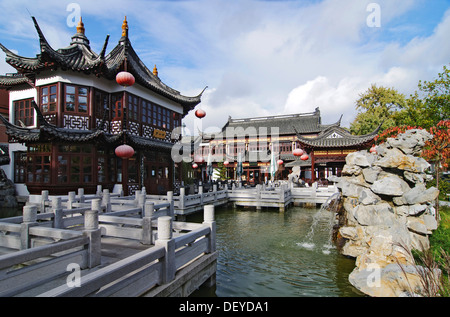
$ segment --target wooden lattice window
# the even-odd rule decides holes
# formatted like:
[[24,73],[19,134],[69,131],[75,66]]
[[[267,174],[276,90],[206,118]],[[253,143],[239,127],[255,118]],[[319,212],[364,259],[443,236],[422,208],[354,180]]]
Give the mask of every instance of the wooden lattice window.
[[65,111],[78,113],[83,114],[88,114],[88,97],[89,89],[88,87],[69,85],[65,85]]
[[129,94],[128,95],[128,119],[137,122],[139,122],[139,98],[136,96]]
[[29,146],[27,156],[27,183],[42,183],[46,184],[50,183],[51,179],[51,144],[48,143],[44,144],[38,144]]
[[57,179],[60,184],[68,183],[73,184],[84,184],[93,182],[92,145],[86,144],[88,145],[60,145],[58,148],[58,160],[57,169],[58,175]]
[[25,183],[26,179],[26,169],[27,157],[27,153],[23,151],[16,151],[18,152],[14,152],[14,183]]
[[142,103],[142,123],[147,125],[151,125],[152,123],[152,105],[150,102],[143,100]]
[[42,111],[44,114],[57,111],[57,84],[47,86],[43,87],[40,88],[40,95],[41,107]]
[[14,101],[14,123],[17,125],[21,126],[23,122],[24,126],[30,126],[34,125],[34,110],[31,103],[33,99],[31,97],[30,99],[26,99],[22,100]]

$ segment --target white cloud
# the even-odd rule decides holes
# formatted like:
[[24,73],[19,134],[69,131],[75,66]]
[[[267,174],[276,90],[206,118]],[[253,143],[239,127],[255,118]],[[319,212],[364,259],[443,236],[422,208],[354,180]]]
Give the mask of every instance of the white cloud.
[[317,106],[321,110],[322,124],[329,124],[337,121],[342,114],[342,126],[347,126],[353,119],[354,105],[359,93],[363,92],[367,86],[367,80],[359,78],[344,78],[334,86],[327,77],[319,76],[292,90],[289,94],[284,107],[284,113],[295,113],[310,112],[314,111]]
[[[377,0],[381,7],[381,28],[369,28],[366,24],[368,0],[278,1],[241,0],[237,1],[215,0],[180,1],[129,1],[124,8],[123,1],[111,0],[106,7],[103,2],[79,0],[87,35],[96,51],[100,50],[106,34],[111,34],[109,49],[119,40],[123,16],[127,14],[132,44],[149,69],[156,63],[162,80],[185,95],[197,95],[207,84],[210,88],[203,95],[201,106],[208,112],[202,123],[206,126],[223,127],[229,115],[235,118],[297,112],[308,112],[320,107],[324,124],[334,122],[343,113],[343,125],[347,125],[355,116],[354,104],[359,93],[365,91],[372,83],[394,87],[406,95],[416,90],[419,79],[432,80],[447,62],[450,55],[450,43],[447,39],[450,31],[450,10],[430,35],[412,36],[417,28],[406,19],[404,25],[395,24],[399,18],[405,17],[414,8],[425,5],[423,0]],[[26,9],[36,16],[46,36],[54,48],[65,47],[69,42],[74,30],[65,26],[67,2],[52,0],[33,2],[23,0],[13,1],[0,0],[0,9],[9,14],[0,22],[0,33],[3,38],[37,48],[37,37]],[[195,119],[192,112],[186,119],[187,125]],[[398,40],[397,34],[406,34],[409,38]],[[8,26],[14,26],[8,35]]]

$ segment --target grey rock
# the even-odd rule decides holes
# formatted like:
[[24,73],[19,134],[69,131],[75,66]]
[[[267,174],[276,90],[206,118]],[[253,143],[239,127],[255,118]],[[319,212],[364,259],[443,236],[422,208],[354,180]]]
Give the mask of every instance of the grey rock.
[[388,138],[386,142],[392,147],[400,149],[403,153],[408,154],[416,155],[420,153],[426,142],[427,141],[432,139],[432,135],[425,130],[417,129],[412,129],[405,132],[399,135],[395,138]]
[[346,156],[346,165],[356,165],[362,167],[369,167],[373,163],[375,159],[374,155],[364,150],[360,151],[351,153]]
[[433,202],[438,197],[439,191],[435,187],[431,187],[427,189],[426,188],[424,184],[418,184],[413,188],[406,192],[403,196],[404,199],[406,203],[411,205],[416,204],[423,204],[427,202]]
[[369,167],[362,170],[362,173],[366,182],[372,184],[377,178],[381,171],[382,171],[380,167],[376,166],[372,166],[374,167]]
[[376,204],[380,202],[381,200],[381,198],[370,190],[371,189],[365,188],[363,188],[358,198],[359,202],[363,204],[364,205]]
[[377,205],[360,205],[356,206],[353,210],[353,217],[357,220],[359,224],[366,226],[380,226],[378,225],[393,226],[395,223],[395,217],[389,204],[384,203]]
[[409,187],[406,182],[401,179],[396,175],[392,175],[376,180],[369,188],[375,193],[381,195],[398,196],[402,196],[405,191],[409,189]]

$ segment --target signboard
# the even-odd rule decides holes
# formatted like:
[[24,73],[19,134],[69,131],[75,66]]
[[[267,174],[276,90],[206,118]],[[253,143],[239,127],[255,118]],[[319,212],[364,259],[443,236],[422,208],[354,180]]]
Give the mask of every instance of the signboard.
[[153,137],[161,139],[165,139],[166,135],[166,131],[163,131],[158,129],[154,129],[153,133]]

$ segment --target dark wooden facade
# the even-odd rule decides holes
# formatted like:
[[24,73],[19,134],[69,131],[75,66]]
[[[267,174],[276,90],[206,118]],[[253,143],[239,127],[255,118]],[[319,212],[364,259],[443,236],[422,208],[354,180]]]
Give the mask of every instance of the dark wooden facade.
[[[93,52],[84,33],[84,26],[81,21],[69,47],[55,50],[49,45],[38,25],[37,21],[33,18],[40,42],[41,52],[34,58],[21,57],[1,45],[8,63],[17,69],[17,74],[0,76],[0,86],[7,88],[14,97],[11,101],[9,120],[1,116],[11,143],[24,144],[23,148],[18,147],[11,153],[15,182],[25,184],[30,194],[39,194],[42,189],[48,189],[51,194],[61,194],[84,186],[86,193],[94,192],[99,184],[111,190],[120,184],[125,194],[130,194],[145,185],[147,192],[161,194],[173,189],[178,173],[170,156],[172,146],[179,138],[177,131],[183,117],[201,101],[201,93],[194,97],[184,96],[161,81],[155,66],[153,73],[144,65],[134,50],[128,37],[128,25],[126,19],[122,25],[123,33],[117,45],[106,55],[108,36],[100,54]],[[128,71],[137,79],[133,87],[124,88],[115,83],[115,75],[121,71]],[[127,160],[116,156],[114,150],[120,144],[128,144],[134,148],[135,155]],[[28,95],[21,95],[20,91],[28,91]]]

